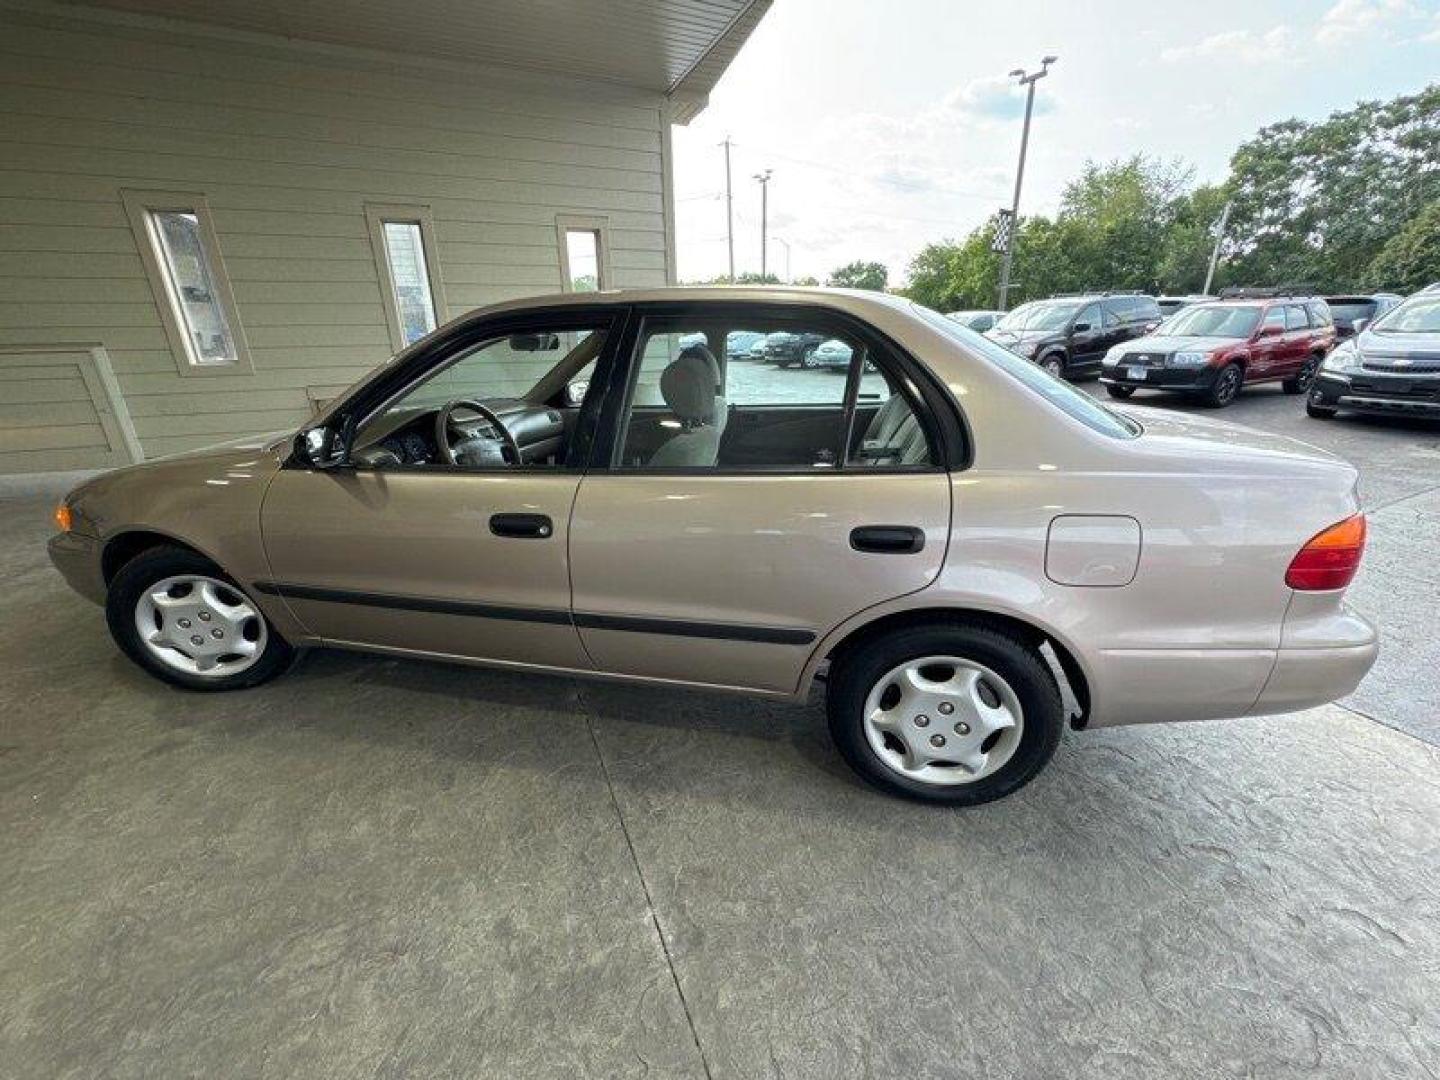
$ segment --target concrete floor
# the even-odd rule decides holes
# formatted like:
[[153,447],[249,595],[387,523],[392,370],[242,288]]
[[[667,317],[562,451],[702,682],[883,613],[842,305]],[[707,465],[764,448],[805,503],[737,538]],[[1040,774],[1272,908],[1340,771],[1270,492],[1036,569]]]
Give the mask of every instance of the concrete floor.
[[1384,660],[1350,702],[1296,716],[1072,735],[1039,781],[1006,802],[959,814],[885,799],[855,782],[826,741],[820,709],[315,653],[283,681],[242,695],[208,696],[172,692],[133,669],[109,644],[99,612],[67,591],[42,552],[55,483],[0,491],[0,1076],[933,1077],[1436,1076],[1440,1071],[1440,654],[1432,629],[1440,582],[1433,565],[1440,515],[1440,427],[1307,422],[1294,399],[1260,390],[1227,415],[1331,445],[1364,466],[1374,548],[1355,597],[1385,628]]

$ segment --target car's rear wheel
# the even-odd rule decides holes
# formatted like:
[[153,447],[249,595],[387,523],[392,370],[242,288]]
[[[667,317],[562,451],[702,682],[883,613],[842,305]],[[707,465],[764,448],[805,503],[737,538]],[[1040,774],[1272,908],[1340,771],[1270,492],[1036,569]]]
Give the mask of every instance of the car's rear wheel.
[[1335,419],[1338,414],[1337,409],[1320,406],[1307,402],[1306,409],[1307,416],[1315,419],[1330,420]]
[[1311,355],[1296,374],[1282,382],[1282,388],[1285,393],[1295,395],[1307,392],[1313,383],[1322,359],[1319,355]]
[[827,707],[832,738],[849,764],[867,781],[888,792],[925,801],[961,805],[984,803],[1008,795],[1032,779],[1052,757],[1063,728],[1063,707],[1055,679],[1039,654],[1022,640],[1002,630],[956,623],[912,627],[878,637],[838,657],[828,685]]
[[113,638],[128,657],[153,675],[176,686],[200,690],[226,690],[255,686],[284,671],[294,659],[294,649],[277,633],[251,599],[213,563],[193,551],[174,547],[156,547],[143,552],[121,567],[108,588],[106,604],[107,621]]
[[1135,388],[1129,386],[1113,384],[1106,384],[1107,393],[1113,398],[1123,400],[1131,398],[1135,392]]
[[1230,363],[1217,374],[1215,380],[1203,399],[1206,404],[1213,408],[1223,408],[1232,403],[1238,395],[1243,384],[1243,372],[1238,364]]

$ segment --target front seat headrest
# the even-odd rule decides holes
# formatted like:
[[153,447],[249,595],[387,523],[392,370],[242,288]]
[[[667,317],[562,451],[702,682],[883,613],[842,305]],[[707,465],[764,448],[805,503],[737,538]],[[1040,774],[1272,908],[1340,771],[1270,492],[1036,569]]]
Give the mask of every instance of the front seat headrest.
[[685,347],[660,375],[660,390],[666,404],[681,421],[690,424],[714,424],[716,417],[717,399],[720,393],[720,369],[716,359],[706,345],[693,344]]

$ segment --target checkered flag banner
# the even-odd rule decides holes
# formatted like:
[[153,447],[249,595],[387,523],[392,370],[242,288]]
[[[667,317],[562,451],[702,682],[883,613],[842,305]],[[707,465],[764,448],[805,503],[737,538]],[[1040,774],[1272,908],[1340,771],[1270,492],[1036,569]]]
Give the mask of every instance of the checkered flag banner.
[[996,253],[1003,253],[1009,245],[1010,234],[1013,227],[1014,215],[1012,210],[1003,208],[997,211],[994,235],[991,245],[991,250]]

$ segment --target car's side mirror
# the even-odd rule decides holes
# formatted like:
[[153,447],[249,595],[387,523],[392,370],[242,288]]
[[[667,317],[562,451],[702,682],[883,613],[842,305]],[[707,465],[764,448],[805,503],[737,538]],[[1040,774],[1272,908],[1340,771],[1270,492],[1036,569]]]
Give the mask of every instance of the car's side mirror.
[[1264,325],[1260,331],[1260,336],[1265,337],[1278,336],[1284,332],[1284,327],[1273,325]]
[[576,408],[581,406],[588,391],[589,381],[581,379],[567,384],[565,395],[567,407]]
[[333,469],[347,466],[349,462],[348,446],[341,429],[327,425],[318,425],[301,431],[295,438],[294,453],[295,459],[312,469]]
[[1092,329],[1092,323],[1082,321],[1074,324],[1072,328],[1072,333],[1079,333],[1086,332]]

